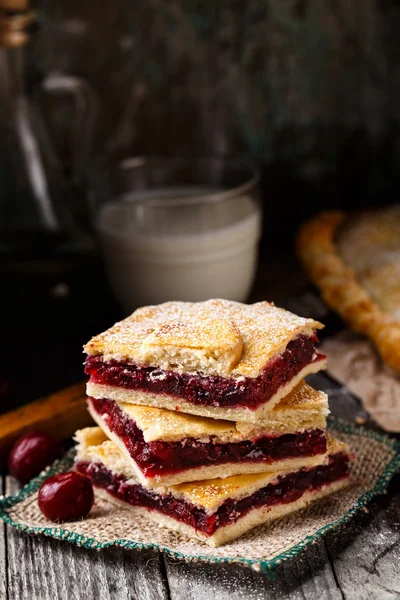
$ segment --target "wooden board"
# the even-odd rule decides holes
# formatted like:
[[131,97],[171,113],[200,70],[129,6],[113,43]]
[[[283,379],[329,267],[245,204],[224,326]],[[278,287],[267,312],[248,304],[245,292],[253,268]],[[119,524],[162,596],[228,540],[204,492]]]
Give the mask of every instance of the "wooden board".
[[71,437],[77,429],[90,425],[93,421],[87,411],[86,405],[85,382],[80,382],[46,397],[27,404],[12,411],[0,415],[0,456],[5,453],[19,436],[32,429],[37,429],[51,433],[60,439],[65,439]]
[[[265,575],[246,568],[180,562],[153,552],[128,551],[113,549],[97,552],[42,537],[28,536],[9,527],[0,528],[0,598],[39,600],[254,600],[272,599],[309,600],[394,600],[400,597],[400,578],[398,566],[400,559],[400,478],[396,477],[390,488],[390,493],[372,503],[368,511],[357,516],[346,526],[315,544],[299,556],[281,566],[272,580]],[[322,374],[312,377],[313,385],[330,391],[330,403],[333,414],[352,420],[368,418],[359,401],[338,383]],[[7,492],[12,493],[17,489],[13,478],[7,478]]]

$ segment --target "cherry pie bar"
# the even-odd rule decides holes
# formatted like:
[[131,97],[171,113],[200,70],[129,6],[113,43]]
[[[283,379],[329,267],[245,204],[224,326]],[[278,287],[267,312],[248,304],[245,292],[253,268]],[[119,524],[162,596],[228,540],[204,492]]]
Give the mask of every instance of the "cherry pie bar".
[[95,399],[105,399],[178,411],[211,418],[255,423],[262,418],[307,375],[325,368],[325,357],[316,350],[316,331],[323,326],[314,320],[302,318],[266,302],[247,305],[231,301],[216,299],[198,303],[174,302],[140,308],[127,318],[91,340],[85,347],[87,355],[85,372],[90,377],[87,388],[88,395]]
[[326,393],[314,390],[303,381],[257,424],[218,420],[157,408],[117,402],[113,400],[88,398],[89,412],[108,438],[115,442],[126,458],[140,483],[149,488],[217,477],[225,477],[239,474],[294,469],[321,464],[325,460],[326,446],[326,417],[329,412]]
[[271,471],[267,473],[242,474],[222,479],[217,478],[150,489],[141,485],[131,464],[113,441],[105,441],[100,428],[88,428],[77,432],[78,447],[76,469],[90,478],[98,495],[110,498],[153,520],[158,524],[205,542],[210,545],[217,546],[232,540],[258,525],[268,522],[300,509],[312,502],[346,486],[349,479],[349,450],[347,445],[328,437],[328,459],[325,464],[291,471]]
[[96,489],[96,493],[152,519],[161,525],[216,546],[233,540],[255,526],[292,512],[347,485],[349,478],[349,451],[346,445],[326,435],[326,417],[329,412],[326,394],[314,390],[304,382],[304,377],[325,368],[325,356],[317,351],[317,332],[323,326],[315,320],[302,318],[266,302],[249,305],[217,299],[198,303],[172,302],[140,308],[129,317],[94,338],[85,346],[88,402],[88,409],[98,426],[78,431],[76,469],[90,478]]

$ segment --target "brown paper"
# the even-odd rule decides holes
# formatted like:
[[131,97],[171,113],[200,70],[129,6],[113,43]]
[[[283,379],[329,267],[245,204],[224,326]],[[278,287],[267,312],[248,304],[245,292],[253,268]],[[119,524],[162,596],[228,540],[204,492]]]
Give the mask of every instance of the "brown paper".
[[359,397],[366,409],[380,426],[390,432],[400,432],[400,376],[390,369],[381,359],[372,344],[366,340],[346,331],[324,342],[321,347],[321,351],[326,354],[328,358],[329,372],[345,384],[355,394]]

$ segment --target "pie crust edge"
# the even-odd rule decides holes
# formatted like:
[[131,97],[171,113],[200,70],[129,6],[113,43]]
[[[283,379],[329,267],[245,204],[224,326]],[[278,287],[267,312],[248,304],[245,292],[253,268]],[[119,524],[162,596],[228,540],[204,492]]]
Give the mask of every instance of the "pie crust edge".
[[297,254],[306,272],[312,281],[320,290],[323,298],[327,305],[340,314],[350,327],[357,332],[366,336],[375,344],[380,355],[387,364],[396,371],[400,373],[400,323],[389,316],[373,301],[368,293],[358,282],[355,271],[342,260],[335,242],[335,236],[338,229],[346,217],[346,213],[338,210],[321,213],[301,226],[296,239],[296,248]]

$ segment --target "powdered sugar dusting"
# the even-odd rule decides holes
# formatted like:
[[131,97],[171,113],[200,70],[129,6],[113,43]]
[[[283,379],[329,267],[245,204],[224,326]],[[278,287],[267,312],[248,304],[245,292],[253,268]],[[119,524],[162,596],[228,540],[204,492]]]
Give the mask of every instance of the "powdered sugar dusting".
[[[218,343],[223,347],[227,320],[233,323],[238,330],[243,341],[242,354],[234,367],[228,363],[225,368],[225,375],[252,377],[259,375],[264,365],[274,356],[282,352],[288,343],[299,335],[312,335],[315,329],[322,328],[321,324],[311,319],[305,319],[267,302],[261,302],[250,305],[219,299],[214,299],[198,303],[170,302],[159,305],[140,308],[129,317],[115,325],[105,332],[93,338],[84,348],[87,353],[93,355],[103,354],[106,361],[113,359],[140,364],[160,365],[153,362],[147,364],[143,357],[142,348],[145,340],[155,332],[166,331],[171,336],[171,326],[176,333],[176,323],[185,324],[185,328],[179,327],[180,343],[185,344],[184,330],[187,330],[187,347],[194,346],[194,337],[200,331],[199,322],[213,322],[213,335],[211,340],[206,334],[197,340],[198,345],[207,348]],[[177,368],[172,357],[169,369]],[[207,368],[202,371],[207,375]]]

